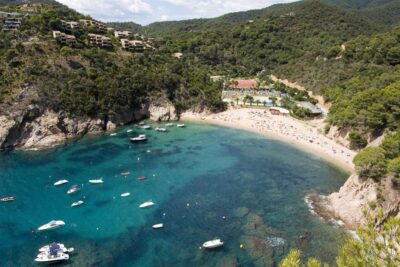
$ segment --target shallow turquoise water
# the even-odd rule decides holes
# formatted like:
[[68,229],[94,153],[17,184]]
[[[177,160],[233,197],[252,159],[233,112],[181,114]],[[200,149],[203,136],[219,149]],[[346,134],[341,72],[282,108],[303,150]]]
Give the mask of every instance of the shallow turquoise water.
[[[292,248],[300,248],[306,256],[315,256],[327,262],[333,262],[338,247],[346,236],[343,230],[326,224],[310,213],[303,199],[310,192],[327,193],[337,190],[346,178],[346,174],[319,158],[296,149],[288,145],[245,132],[213,126],[189,123],[189,127],[183,129],[173,128],[167,133],[158,133],[151,130],[135,130],[131,133],[125,133],[130,127],[120,129],[117,136],[88,137],[60,148],[44,152],[5,152],[0,154],[0,196],[17,196],[17,201],[10,203],[0,203],[0,266],[32,266],[37,249],[41,246],[52,241],[57,241],[76,248],[76,252],[68,266],[220,266],[236,262],[238,266],[273,266]],[[33,233],[35,228],[53,219],[65,220],[66,224],[64,228],[45,233]],[[223,248],[215,251],[199,251],[200,244],[217,236],[227,242]],[[142,144],[131,144],[127,138],[144,132],[149,136],[149,142]],[[82,191],[76,195],[67,195],[66,191],[74,184],[83,185]],[[152,199],[157,205],[148,209],[138,209],[140,203]],[[53,183],[64,177],[71,182],[67,185],[54,188]],[[104,177],[105,184],[90,185],[87,180]],[[84,198],[85,203],[82,207],[70,208],[71,203]],[[151,225],[162,222],[166,227],[161,230],[152,230]],[[120,193],[131,192],[131,197],[121,198]],[[127,178],[120,175],[127,170],[131,173]],[[137,180],[142,175],[148,178],[144,181]],[[270,241],[283,240],[283,244]]]

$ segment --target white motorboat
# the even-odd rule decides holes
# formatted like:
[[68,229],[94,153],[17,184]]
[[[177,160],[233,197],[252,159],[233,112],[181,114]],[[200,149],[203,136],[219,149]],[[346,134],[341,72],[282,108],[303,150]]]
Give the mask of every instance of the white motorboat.
[[67,192],[67,194],[74,194],[80,191],[82,189],[77,185],[75,185],[71,187]]
[[89,180],[89,183],[92,184],[100,184],[104,183],[104,182],[103,178],[98,178],[100,179],[95,179]]
[[43,225],[38,228],[38,231],[43,231],[52,230],[65,226],[65,222],[61,220],[53,220],[48,223]]
[[163,223],[158,223],[160,224],[156,224],[151,227],[154,229],[160,229],[164,227]]
[[163,132],[167,132],[167,129],[165,128],[158,127],[154,129],[156,130],[154,131]]
[[132,129],[128,129],[127,132],[128,133],[132,132],[133,130]]
[[122,192],[121,197],[126,197],[130,196],[130,193],[128,192],[124,193],[123,194]]
[[178,129],[179,128],[183,128],[187,126],[184,124],[177,124]]
[[116,136],[117,134],[118,133],[114,133],[110,134],[110,136]]
[[149,125],[141,125],[143,126],[139,126],[139,128],[144,129],[151,129],[151,126]]
[[166,123],[165,126],[167,127],[171,127],[175,125],[172,123]]
[[209,249],[216,248],[220,247],[224,245],[224,241],[223,243],[220,239],[216,239],[208,241],[202,244],[203,248],[207,248]]
[[146,141],[147,139],[146,135],[142,135],[144,134],[137,136],[138,137],[130,138],[131,143],[132,142],[139,142]]
[[71,207],[76,207],[84,204],[84,201],[80,200],[71,204]]
[[65,179],[61,180],[60,180],[54,183],[54,186],[58,186],[68,183],[69,181]]
[[153,206],[155,203],[151,201],[148,201],[143,203],[138,207],[142,208],[145,208]]
[[65,261],[69,260],[69,255],[65,253],[61,252],[57,250],[50,250],[49,252],[45,252],[38,254],[35,260],[35,262],[44,263],[49,263],[47,264],[53,263]]
[[74,252],[74,248],[69,248],[65,247],[65,245],[61,243],[56,243],[54,242],[50,244],[42,247],[39,250],[40,253],[47,253],[51,251],[49,250],[56,250],[60,251],[64,253],[70,253]]
[[16,198],[12,196],[10,197],[5,197],[0,199],[1,202],[11,202],[16,200]]

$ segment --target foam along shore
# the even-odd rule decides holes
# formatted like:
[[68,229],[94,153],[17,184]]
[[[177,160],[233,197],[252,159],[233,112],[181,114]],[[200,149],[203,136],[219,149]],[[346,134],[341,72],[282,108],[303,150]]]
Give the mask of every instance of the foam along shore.
[[354,173],[354,166],[352,162],[356,152],[349,149],[344,146],[337,143],[326,136],[319,131],[317,125],[321,126],[322,120],[310,121],[304,121],[298,120],[289,116],[273,115],[267,110],[261,109],[241,108],[239,109],[233,109],[220,113],[207,115],[189,112],[183,113],[180,119],[195,121],[202,121],[206,123],[245,130],[260,134],[272,139],[279,140],[293,145],[299,148],[317,155],[350,172]]

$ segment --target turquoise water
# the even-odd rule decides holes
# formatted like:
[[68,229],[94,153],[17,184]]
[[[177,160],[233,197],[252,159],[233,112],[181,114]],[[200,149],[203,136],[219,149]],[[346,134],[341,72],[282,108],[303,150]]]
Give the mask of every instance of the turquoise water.
[[[38,247],[53,241],[62,242],[76,250],[67,266],[236,266],[273,266],[292,248],[300,248],[305,256],[315,256],[327,262],[333,262],[338,248],[346,236],[343,230],[326,224],[310,213],[303,199],[307,193],[314,192],[326,194],[338,189],[348,175],[317,157],[298,150],[288,145],[245,132],[213,126],[189,123],[187,128],[180,129],[173,127],[166,133],[135,129],[130,133],[125,132],[132,127],[120,129],[117,136],[106,135],[86,138],[59,148],[43,152],[4,152],[0,154],[0,196],[16,196],[17,202],[0,203],[0,266],[32,266]],[[37,233],[32,230],[53,219],[65,220],[66,224],[63,228],[45,233]],[[214,251],[199,250],[200,244],[217,236],[225,241],[225,247]],[[149,138],[149,143],[131,144],[127,138],[145,132]],[[74,184],[82,185],[82,191],[75,195],[67,195],[66,191]],[[156,205],[147,209],[140,209],[138,205],[151,199]],[[69,184],[58,187],[53,186],[54,182],[64,178],[70,180]],[[90,185],[87,180],[104,177],[104,184]],[[83,206],[71,208],[71,203],[81,199],[86,200]],[[164,229],[154,230],[151,225],[164,222]],[[131,192],[130,198],[121,198],[120,193]],[[143,174],[147,179],[143,181],[136,179]],[[130,175],[125,177],[120,174],[128,171]]]

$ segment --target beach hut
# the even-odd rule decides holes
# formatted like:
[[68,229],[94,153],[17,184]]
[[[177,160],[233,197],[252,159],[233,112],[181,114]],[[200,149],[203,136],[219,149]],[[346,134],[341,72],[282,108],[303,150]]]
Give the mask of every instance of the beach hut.
[[271,108],[269,109],[272,115],[289,115],[290,111],[289,113],[289,110],[282,108],[276,107]]

